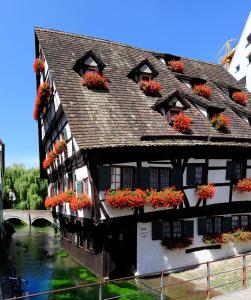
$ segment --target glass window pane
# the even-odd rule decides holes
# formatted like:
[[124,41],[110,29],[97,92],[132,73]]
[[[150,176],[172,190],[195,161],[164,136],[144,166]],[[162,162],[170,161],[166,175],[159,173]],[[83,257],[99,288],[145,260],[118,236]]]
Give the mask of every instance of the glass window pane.
[[111,189],[115,189],[120,188],[121,184],[120,179],[120,168],[116,167],[112,167],[111,170]]
[[173,224],[173,237],[181,237],[182,235],[182,222],[180,221],[174,221]]
[[238,228],[239,226],[239,216],[232,216],[232,229]]
[[245,216],[241,216],[241,228],[246,229],[248,228],[249,223],[248,216],[244,215]]
[[220,217],[215,217],[214,221],[215,219],[215,233],[221,233],[222,231],[222,218]]
[[123,188],[128,188],[132,189],[133,187],[133,168],[129,167],[123,167],[122,173],[123,179],[122,177],[122,182]]
[[170,186],[170,170],[165,168],[161,168],[163,169],[159,169],[160,175],[160,190],[164,189],[165,188]]
[[150,168],[150,188],[157,189],[158,189],[158,169],[156,168]]
[[202,184],[203,182],[203,166],[196,166],[195,169],[195,184]]
[[206,233],[210,234],[213,233],[213,223],[211,218],[206,218]]
[[162,232],[163,238],[170,238],[171,236],[171,231],[170,222],[166,221],[167,222],[163,222],[162,227]]

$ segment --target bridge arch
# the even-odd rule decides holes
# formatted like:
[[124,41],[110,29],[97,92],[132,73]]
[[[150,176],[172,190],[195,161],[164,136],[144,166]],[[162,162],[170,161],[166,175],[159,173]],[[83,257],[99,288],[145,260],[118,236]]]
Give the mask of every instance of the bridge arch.
[[31,225],[34,226],[51,226],[52,224],[51,220],[46,219],[48,218],[41,217],[37,217],[32,220],[31,221]]
[[12,217],[11,215],[11,217],[4,219],[7,221],[15,225],[23,225],[24,223],[24,222],[21,218],[17,217]]

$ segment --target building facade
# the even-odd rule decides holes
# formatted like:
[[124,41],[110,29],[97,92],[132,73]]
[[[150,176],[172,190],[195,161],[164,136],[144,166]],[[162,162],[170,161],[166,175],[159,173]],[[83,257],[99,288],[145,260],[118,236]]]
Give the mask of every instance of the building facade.
[[[251,249],[251,241],[226,243],[219,240],[221,235],[239,230],[250,232],[251,224],[251,193],[237,188],[244,180],[251,176],[251,134],[250,130],[251,96],[240,83],[221,66],[168,54],[149,51],[114,42],[52,30],[35,28],[36,57],[42,66],[37,72],[38,97],[35,104],[34,115],[38,122],[41,176],[49,180],[47,206],[51,208],[60,228],[63,246],[80,262],[97,274],[106,277],[114,277],[132,274],[142,274],[191,265],[239,253]],[[249,100],[245,106],[235,102],[232,97],[233,91],[244,91]],[[213,187],[213,193],[208,196],[199,195],[198,191],[202,186]],[[213,121],[220,116],[226,121],[223,127]]]
[[250,12],[247,20],[238,43],[231,53],[230,52],[228,63],[225,64],[226,69],[239,81],[241,81],[246,87],[250,92],[251,90],[251,12]]

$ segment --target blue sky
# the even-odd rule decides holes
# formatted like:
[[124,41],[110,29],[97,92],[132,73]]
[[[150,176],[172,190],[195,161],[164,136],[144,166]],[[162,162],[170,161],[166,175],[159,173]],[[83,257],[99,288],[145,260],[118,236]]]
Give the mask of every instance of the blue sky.
[[94,0],[90,1],[82,0],[45,0],[41,1],[27,0],[7,0],[1,1],[0,28],[1,81],[2,86],[0,97],[1,106],[0,113],[0,136],[6,144],[6,165],[16,162],[23,163],[28,167],[38,165],[38,148],[37,125],[32,116],[33,107],[35,96],[35,76],[32,69],[34,57],[34,27],[37,26],[81,34],[94,36],[126,43],[140,47],[194,58],[213,62],[217,62],[218,52],[228,38],[239,38],[251,7],[250,1],[242,0],[212,0],[208,1],[188,0],[173,1],[169,0],[128,0],[124,1],[112,0]]

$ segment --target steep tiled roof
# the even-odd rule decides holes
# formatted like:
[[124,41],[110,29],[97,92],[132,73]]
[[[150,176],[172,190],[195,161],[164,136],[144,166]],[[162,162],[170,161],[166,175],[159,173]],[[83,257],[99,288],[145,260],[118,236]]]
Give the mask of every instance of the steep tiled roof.
[[[80,148],[85,149],[104,147],[154,145],[153,141],[143,139],[147,136],[158,136],[163,138],[157,141],[158,145],[171,145],[177,136],[177,143],[186,144],[191,144],[191,140],[198,138],[213,140],[219,138],[233,141],[239,139],[246,139],[251,142],[251,133],[250,126],[237,113],[243,113],[251,116],[251,94],[249,94],[249,104],[244,107],[233,102],[223,91],[219,85],[232,86],[245,90],[244,86],[239,83],[220,65],[182,58],[185,64],[184,76],[195,77],[206,80],[211,87],[213,92],[210,99],[195,95],[192,90],[179,80],[173,72],[169,70],[167,66],[157,58],[157,53],[122,44],[95,38],[70,34],[53,30],[36,28],[35,32],[47,61],[60,98],[61,103],[72,132]],[[164,117],[152,109],[158,98],[145,95],[134,81],[127,76],[136,66],[147,59],[158,74],[155,79],[160,82],[163,88],[161,94],[163,99],[177,90],[185,96],[190,106],[185,113],[193,119],[193,135],[185,135],[177,132],[170,126]],[[109,91],[94,91],[81,86],[80,77],[73,69],[77,61],[85,55],[90,49],[106,66],[102,72],[109,80]],[[196,107],[196,103],[206,107],[220,107],[231,120],[230,133],[222,133],[213,129],[209,121]]]

